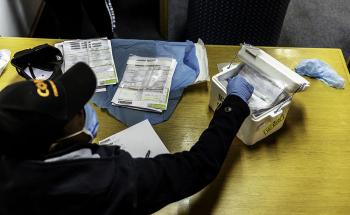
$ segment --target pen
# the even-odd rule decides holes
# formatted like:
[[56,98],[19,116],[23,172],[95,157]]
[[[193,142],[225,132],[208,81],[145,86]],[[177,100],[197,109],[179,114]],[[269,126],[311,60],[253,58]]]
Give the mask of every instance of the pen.
[[145,156],[145,158],[149,158],[151,152],[152,151],[148,150]]

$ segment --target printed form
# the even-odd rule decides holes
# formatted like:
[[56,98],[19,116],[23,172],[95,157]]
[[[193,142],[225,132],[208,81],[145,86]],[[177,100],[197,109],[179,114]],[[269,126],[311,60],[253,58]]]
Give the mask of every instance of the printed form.
[[73,40],[67,41],[54,45],[59,48],[64,56],[64,66],[63,71],[67,71],[71,67],[78,62],[84,62],[89,65],[94,72],[97,78],[98,83],[98,87],[115,84],[118,82],[118,79],[114,62],[112,53],[112,49],[111,45],[110,40],[102,38],[104,39]]
[[112,100],[114,105],[158,112],[166,111],[172,78],[177,64],[176,60],[172,58],[163,57],[155,58],[134,56],[129,57],[123,78]]

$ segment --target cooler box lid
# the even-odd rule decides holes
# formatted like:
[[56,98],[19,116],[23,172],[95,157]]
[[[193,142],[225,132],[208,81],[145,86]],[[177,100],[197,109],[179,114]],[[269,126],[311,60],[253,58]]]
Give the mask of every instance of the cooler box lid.
[[247,44],[243,44],[238,54],[238,58],[243,62],[257,71],[262,73],[267,76],[271,80],[272,80],[280,87],[289,93],[295,93],[301,91],[303,91],[310,86],[309,82],[301,76],[268,54],[262,50],[256,47]]

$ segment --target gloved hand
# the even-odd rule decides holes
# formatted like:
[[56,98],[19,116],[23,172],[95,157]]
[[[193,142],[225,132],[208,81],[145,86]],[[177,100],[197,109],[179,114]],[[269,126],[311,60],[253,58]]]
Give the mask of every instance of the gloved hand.
[[232,78],[228,79],[227,91],[227,95],[234,95],[238,96],[247,103],[251,96],[254,90],[254,87],[246,81],[243,77],[238,74],[238,75]]

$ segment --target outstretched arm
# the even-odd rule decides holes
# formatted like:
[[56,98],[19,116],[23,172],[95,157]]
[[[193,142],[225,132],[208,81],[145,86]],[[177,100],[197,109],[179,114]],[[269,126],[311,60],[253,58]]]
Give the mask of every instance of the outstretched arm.
[[253,89],[241,76],[230,80],[227,89],[228,95],[220,107],[216,110],[212,119],[208,127],[202,134],[199,139],[190,150],[173,154],[163,154],[151,159],[140,158],[128,160],[128,189],[123,188],[124,194],[128,195],[131,201],[132,209],[137,214],[153,213],[168,204],[189,196],[197,192],[209,184],[218,174],[231,144],[235,136],[244,120],[249,114],[249,110],[247,102],[252,93]]
[[[233,139],[244,119],[248,116],[249,112],[248,105],[236,96],[229,96],[216,111],[212,120],[207,129],[203,132],[198,141],[191,149],[192,150],[173,154],[166,154],[160,155],[152,159],[135,159],[134,164],[137,172],[136,181],[138,196],[138,207],[141,212],[151,213],[158,210],[168,204],[189,196],[199,191],[211,182],[217,175],[220,170]],[[231,111],[227,112],[230,107]]]

